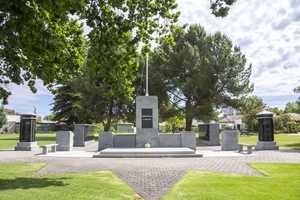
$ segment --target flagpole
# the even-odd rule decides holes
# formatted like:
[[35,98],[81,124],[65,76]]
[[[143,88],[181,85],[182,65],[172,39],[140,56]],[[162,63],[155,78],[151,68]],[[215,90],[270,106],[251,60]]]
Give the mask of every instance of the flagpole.
[[148,87],[148,52],[146,55],[146,92],[145,96],[149,96]]

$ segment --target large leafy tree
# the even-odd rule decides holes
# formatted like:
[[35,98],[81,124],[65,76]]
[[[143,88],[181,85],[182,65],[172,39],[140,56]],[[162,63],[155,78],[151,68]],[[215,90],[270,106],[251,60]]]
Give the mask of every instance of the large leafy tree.
[[187,32],[181,31],[177,33],[176,42],[175,46],[164,45],[156,49],[153,55],[151,66],[153,70],[163,75],[158,83],[161,86],[158,92],[167,91],[168,98],[174,105],[184,110],[186,121],[186,130],[190,130],[193,118],[196,118],[205,121],[212,118],[215,107],[224,105],[229,106],[237,106],[242,96],[252,91],[254,86],[249,83],[249,78],[251,74],[251,65],[246,67],[246,58],[241,52],[239,47],[233,46],[231,40],[220,32],[212,35],[207,35],[203,27],[199,25],[191,25]]
[[256,114],[262,111],[266,108],[266,105],[260,97],[256,96],[254,96],[244,97],[240,108],[241,115],[242,113],[244,116],[243,121],[247,126],[250,131],[257,131],[257,119]]
[[82,35],[83,31],[82,26],[78,24],[76,20],[69,18],[68,14],[83,13],[85,4],[84,0],[62,1],[57,1],[47,0],[43,1],[27,0],[14,0],[10,1],[0,1],[0,67],[0,85],[0,97],[5,104],[10,93],[4,85],[9,83],[22,84],[26,82],[33,92],[36,92],[35,81],[38,78],[42,79],[45,85],[50,86],[54,83],[58,83],[63,80],[69,78],[72,74],[77,73],[79,68],[83,61],[82,56],[84,40]]

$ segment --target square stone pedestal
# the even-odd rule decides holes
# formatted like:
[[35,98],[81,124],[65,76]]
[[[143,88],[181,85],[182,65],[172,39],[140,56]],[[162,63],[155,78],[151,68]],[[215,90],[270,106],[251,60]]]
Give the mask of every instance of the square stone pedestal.
[[279,150],[279,146],[276,145],[276,142],[272,141],[258,141],[255,148],[257,150]]
[[37,146],[37,142],[19,142],[15,148],[15,151],[33,151],[38,150],[39,147]]

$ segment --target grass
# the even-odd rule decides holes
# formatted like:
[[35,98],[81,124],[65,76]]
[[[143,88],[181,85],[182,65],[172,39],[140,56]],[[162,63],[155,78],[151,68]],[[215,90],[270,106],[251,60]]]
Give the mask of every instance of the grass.
[[[274,137],[274,141],[278,143],[276,144],[280,146],[279,147],[295,150],[300,150],[300,134],[297,135],[293,134],[275,134]],[[258,140],[258,136],[257,135],[255,136],[240,136],[239,138],[239,142],[251,144],[256,144]]]
[[251,166],[260,171],[266,176],[264,177],[260,177],[241,175],[237,175],[221,173],[215,173],[195,171],[190,171],[173,187],[163,199],[164,200],[174,199],[203,200],[217,199],[220,200],[239,200],[243,199],[252,200],[263,200],[267,199],[278,200],[283,200],[300,199],[300,164],[272,163],[250,163]]
[[[19,141],[19,134],[13,133],[15,134],[0,134],[0,150],[6,149],[10,149],[15,147]],[[36,136],[36,141],[39,146],[47,144],[55,143],[56,141],[56,133],[37,133]]]
[[55,199],[65,200],[74,199],[138,199],[142,199],[128,186],[111,172],[105,171],[94,172],[78,174],[50,175],[37,178],[32,178],[31,175],[45,166],[45,164],[0,164],[0,192],[1,200],[6,200],[16,199],[20,200],[31,199]]

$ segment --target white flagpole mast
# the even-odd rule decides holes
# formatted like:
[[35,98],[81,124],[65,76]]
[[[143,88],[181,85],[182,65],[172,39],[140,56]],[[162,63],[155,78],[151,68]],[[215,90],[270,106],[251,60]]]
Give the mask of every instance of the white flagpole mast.
[[149,96],[148,87],[148,52],[146,55],[146,92],[145,96]]

